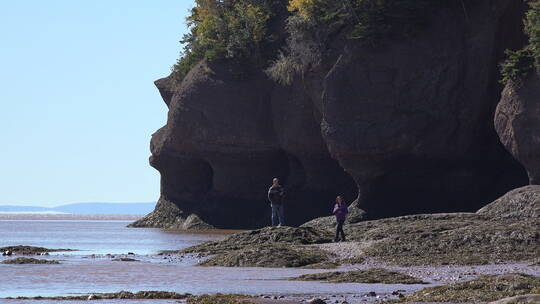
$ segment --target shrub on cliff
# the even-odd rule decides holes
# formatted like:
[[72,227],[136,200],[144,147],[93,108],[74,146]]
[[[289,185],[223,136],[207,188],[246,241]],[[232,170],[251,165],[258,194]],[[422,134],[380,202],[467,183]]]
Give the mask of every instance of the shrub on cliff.
[[501,70],[502,78],[501,83],[505,84],[511,80],[516,81],[523,78],[527,77],[532,70],[533,72],[535,65],[535,58],[533,50],[528,46],[520,50],[514,51],[510,50],[506,50],[507,59],[501,64]]
[[427,23],[428,11],[434,5],[434,1],[423,0],[290,0],[288,8],[293,15],[289,17],[286,28],[289,36],[283,55],[279,56],[267,70],[268,75],[277,82],[288,86],[294,77],[320,64],[328,43],[330,39],[338,34],[343,34],[349,39],[358,41],[366,45],[374,45],[382,38],[394,35],[407,36],[419,27]]
[[173,79],[180,81],[194,65],[203,59],[212,61],[226,58],[241,61],[247,60],[251,63],[261,61],[265,56],[265,45],[272,41],[273,37],[267,31],[269,21],[275,14],[277,8],[282,0],[196,0],[196,4],[187,18],[187,22],[190,32],[184,36],[180,42],[184,44],[184,48],[180,58],[172,69]]
[[526,14],[526,17],[524,21],[525,28],[525,32],[529,38],[529,43],[523,49],[515,51],[507,50],[507,58],[501,65],[502,83],[504,84],[511,80],[514,81],[518,81],[526,77],[533,71],[540,66],[540,0],[536,0],[532,1],[529,1],[529,9]]
[[361,40],[366,43],[375,43],[377,39],[388,34],[395,33],[398,28],[401,34],[408,33],[419,25],[426,23],[427,9],[432,6],[434,1],[422,0],[343,0],[339,1],[331,0],[291,0],[288,7],[291,11],[295,12],[301,17],[315,20],[318,23],[326,23],[326,26],[333,27],[337,27],[350,23],[352,26],[348,38]]

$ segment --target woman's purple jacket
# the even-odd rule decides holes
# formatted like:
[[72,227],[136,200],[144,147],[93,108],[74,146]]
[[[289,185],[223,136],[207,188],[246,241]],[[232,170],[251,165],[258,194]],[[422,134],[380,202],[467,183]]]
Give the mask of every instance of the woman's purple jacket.
[[346,218],[346,216],[348,212],[348,208],[346,204],[344,203],[340,205],[336,204],[334,208],[333,213],[336,217],[336,221],[340,222],[344,222]]

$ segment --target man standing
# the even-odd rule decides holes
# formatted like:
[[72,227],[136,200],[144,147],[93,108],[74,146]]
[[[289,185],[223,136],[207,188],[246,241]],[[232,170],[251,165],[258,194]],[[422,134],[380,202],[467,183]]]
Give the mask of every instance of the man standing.
[[271,186],[268,191],[268,199],[270,202],[272,213],[271,219],[272,221],[272,226],[276,226],[277,222],[279,222],[278,227],[284,225],[284,212],[283,203],[284,189],[280,184],[278,178],[274,178]]

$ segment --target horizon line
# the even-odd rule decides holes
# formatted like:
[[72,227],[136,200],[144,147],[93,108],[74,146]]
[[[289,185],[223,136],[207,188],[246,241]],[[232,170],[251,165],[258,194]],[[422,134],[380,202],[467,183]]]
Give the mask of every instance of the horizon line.
[[[0,203],[0,207],[5,206],[11,206],[32,207],[55,208],[67,205],[78,204],[146,204],[157,203],[157,199],[156,201],[136,202],[131,202],[127,201],[119,202],[97,201],[84,201],[80,202],[62,203],[51,205],[40,205],[40,203],[5,203]],[[47,204],[45,203],[41,203],[42,204]]]

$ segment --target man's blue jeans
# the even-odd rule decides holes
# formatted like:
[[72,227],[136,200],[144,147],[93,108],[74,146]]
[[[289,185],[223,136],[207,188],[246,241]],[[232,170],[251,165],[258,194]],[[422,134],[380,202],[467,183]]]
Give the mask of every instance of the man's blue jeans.
[[283,226],[285,224],[284,217],[284,209],[282,204],[271,204],[272,212],[272,218],[271,216],[272,222],[272,226],[276,226],[279,222],[279,225]]

